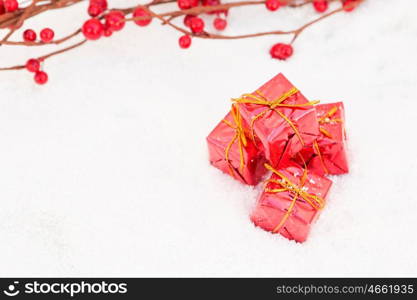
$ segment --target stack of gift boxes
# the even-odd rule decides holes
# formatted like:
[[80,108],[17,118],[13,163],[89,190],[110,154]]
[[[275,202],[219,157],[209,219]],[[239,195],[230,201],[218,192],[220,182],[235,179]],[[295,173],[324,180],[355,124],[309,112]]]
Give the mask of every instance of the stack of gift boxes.
[[344,108],[342,102],[323,104],[318,104],[318,101],[308,101],[301,92],[290,83],[283,74],[279,74],[256,91],[232,100],[231,110],[207,137],[210,161],[212,165],[244,184],[256,185],[269,175],[250,218],[255,225],[273,233],[278,233],[291,240],[303,243],[308,236],[311,227],[325,205],[332,182],[327,176],[348,173],[348,165],[346,153],[346,137],[344,123]]

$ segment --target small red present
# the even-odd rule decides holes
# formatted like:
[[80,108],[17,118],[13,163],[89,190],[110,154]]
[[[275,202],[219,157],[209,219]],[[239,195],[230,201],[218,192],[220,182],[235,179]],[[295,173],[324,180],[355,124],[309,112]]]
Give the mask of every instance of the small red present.
[[256,143],[256,137],[262,143],[266,158],[274,167],[277,167],[282,160],[292,157],[301,150],[304,146],[312,144],[319,134],[319,129],[316,117],[316,112],[314,106],[317,102],[309,102],[282,74],[278,74],[252,94],[244,94],[240,99],[233,99],[234,102],[240,104],[239,108],[243,119],[248,124],[252,140]]
[[273,233],[278,233],[289,239],[299,242],[303,242],[307,239],[312,223],[316,220],[325,204],[327,195],[332,183],[329,179],[311,172],[295,163],[291,163],[284,168],[277,170],[266,164],[265,167],[273,172],[272,176],[266,183],[265,188],[260,197],[254,210],[251,215],[251,220],[255,225]]
[[345,122],[343,102],[317,105],[316,108],[319,125],[320,134],[316,141],[310,146],[305,147],[300,153],[306,162],[309,169],[321,175],[325,175],[330,174],[335,175],[348,173],[349,169],[346,151],[346,143]]
[[242,119],[239,112],[238,105],[234,103],[231,110],[226,116],[207,137],[207,141],[209,150],[209,158],[212,165],[226,173],[228,173],[236,179],[243,183],[250,185],[255,185],[259,183],[266,172],[267,172],[263,166],[265,159],[261,150],[255,146],[253,142],[247,138]]

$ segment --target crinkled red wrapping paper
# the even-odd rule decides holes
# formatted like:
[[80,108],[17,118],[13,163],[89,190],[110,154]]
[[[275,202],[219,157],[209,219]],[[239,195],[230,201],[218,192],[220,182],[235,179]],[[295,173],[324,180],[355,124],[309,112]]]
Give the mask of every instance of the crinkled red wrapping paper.
[[[292,157],[303,148],[303,145],[290,126],[279,114],[271,110],[255,121],[253,128],[255,134],[262,144],[264,149],[266,159],[270,162],[272,166],[277,167],[281,161]],[[313,106],[305,106],[307,107],[293,108],[280,107],[274,108],[286,116],[293,122],[300,133],[305,145],[309,145],[317,138],[319,131],[315,110]],[[287,80],[283,74],[279,74],[258,89],[259,92],[265,97],[267,101],[272,101],[277,99],[285,93],[291,90],[295,86]],[[239,104],[242,117],[248,125],[252,120],[256,115],[270,108],[258,104]],[[303,104],[309,101],[299,92],[284,101],[285,104]]]
[[309,170],[313,171],[320,175],[330,174],[335,175],[343,174],[349,172],[349,167],[347,158],[346,147],[345,118],[343,102],[338,102],[334,103],[316,105],[317,117],[319,119],[327,114],[332,108],[337,107],[336,113],[329,117],[327,121],[318,125],[330,134],[331,138],[321,132],[317,140],[317,142],[320,153],[318,153],[314,147],[310,146],[305,147],[301,152],[304,159],[307,163]]
[[[253,223],[267,231],[273,231],[283,218],[293,200],[294,194],[290,192],[286,191],[278,193],[272,193],[263,191],[259,198],[256,206],[251,215],[251,219]],[[290,215],[279,231],[278,233],[289,239],[299,242],[304,242],[307,238],[309,234],[311,226],[317,218],[321,211],[316,209],[299,197]],[[316,195],[325,200],[332,183],[329,179],[308,171],[308,176],[303,188],[309,193]],[[301,177],[303,173],[303,168],[296,164],[292,164],[278,171],[283,174],[293,183],[299,185]],[[272,182],[267,185],[273,189],[282,187]],[[270,179],[280,179],[275,173]]]
[[[207,138],[209,153],[209,159],[211,164],[225,173],[229,174],[242,183],[250,185],[255,185],[259,183],[263,176],[267,171],[264,167],[265,159],[261,150],[256,147],[248,137],[247,140],[247,145],[244,149],[243,154],[245,164],[242,172],[240,169],[240,154],[238,142],[237,140],[232,146],[229,153],[229,160],[233,170],[233,176],[231,173],[229,164],[226,160],[225,153],[226,148],[237,131],[221,121],[209,135]],[[226,120],[233,124],[233,118],[230,112],[226,115],[225,120]]]

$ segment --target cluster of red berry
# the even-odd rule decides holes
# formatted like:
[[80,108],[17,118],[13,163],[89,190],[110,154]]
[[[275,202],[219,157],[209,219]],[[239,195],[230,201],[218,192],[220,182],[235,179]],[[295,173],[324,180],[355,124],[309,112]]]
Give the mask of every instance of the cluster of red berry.
[[[90,40],[96,40],[103,36],[109,37],[114,31],[121,30],[124,26],[125,20],[125,16],[122,11],[112,10],[103,16],[104,23],[98,17],[107,10],[107,0],[90,0],[90,4],[88,9],[88,13],[92,18],[86,21],[82,27],[82,31],[85,37]],[[194,35],[204,34],[205,22],[201,17],[193,15],[185,15],[184,20],[184,25],[189,28]],[[132,17],[138,19],[134,22],[139,26],[146,26],[151,23],[153,16],[144,8],[140,6],[133,11]],[[225,29],[227,25],[227,21],[219,16],[222,14],[227,15],[227,11],[214,11],[209,13],[219,15],[214,19],[213,24],[214,28],[220,31]],[[199,6],[200,4],[200,0],[177,0],[177,4],[180,9],[184,10]],[[184,35],[179,38],[179,46],[182,48],[189,48],[191,44],[191,35]],[[201,6],[215,6],[220,5],[220,0],[201,0]]]
[[26,69],[30,72],[34,72],[35,74],[34,79],[36,83],[40,84],[44,84],[48,81],[48,77],[47,73],[41,70],[41,61],[38,59],[29,59],[26,63]]
[[[125,15],[122,11],[114,10],[109,12],[103,16],[103,23],[97,17],[103,14],[107,9],[108,5],[106,0],[90,0],[90,4],[88,9],[88,13],[92,18],[88,20],[83,24],[82,28],[82,32],[87,39],[92,40],[97,40],[103,36],[107,37],[111,36],[113,32],[118,31],[124,28],[125,24]],[[139,26],[146,26],[151,22],[152,18],[147,10],[141,7],[137,7],[133,13],[133,17],[142,17],[144,18],[134,22]]]
[[[313,5],[316,11],[321,13],[325,12],[328,8],[329,2],[328,0],[313,0]],[[352,11],[353,10],[355,6],[354,3],[358,0],[343,0],[343,9],[348,12]]]
[[[40,31],[40,38],[42,42],[47,43],[51,42],[53,39],[55,34],[53,30],[50,28],[45,28]],[[35,42],[37,38],[37,35],[35,31],[31,29],[28,29],[23,32],[23,37],[24,41],[29,42]]]
[[[201,17],[193,15],[186,15],[183,20],[184,25],[191,30],[193,34],[204,34],[205,22]],[[216,14],[217,16],[213,21],[213,26],[216,30],[221,31],[227,27],[227,23],[226,19],[220,16],[227,16],[228,12],[227,10],[218,10],[207,13],[210,14]],[[193,7],[200,5],[200,0],[177,0],[178,7],[182,10],[189,9]],[[189,48],[191,44],[191,37],[188,35],[184,35],[179,38],[179,46],[184,49]],[[202,0],[201,3],[202,6],[217,6],[221,4],[221,0]]]

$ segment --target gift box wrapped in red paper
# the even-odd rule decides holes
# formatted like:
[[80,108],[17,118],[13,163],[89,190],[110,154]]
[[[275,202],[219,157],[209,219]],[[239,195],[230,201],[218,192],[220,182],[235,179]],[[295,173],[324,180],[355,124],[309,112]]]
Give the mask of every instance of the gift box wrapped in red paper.
[[251,139],[255,142],[257,138],[262,143],[266,158],[274,167],[278,167],[280,162],[292,157],[305,146],[311,144],[317,138],[319,131],[315,109],[313,105],[318,102],[310,102],[282,74],[278,74],[252,94],[245,94],[238,99],[233,99],[235,103],[240,103],[239,107],[242,117],[249,127]]
[[322,104],[316,106],[317,117],[319,124],[320,135],[314,143],[310,146],[305,147],[301,152],[304,159],[307,163],[308,169],[313,171],[321,175],[325,175],[330,174],[335,175],[348,173],[349,169],[346,151],[346,143],[345,122],[343,102],[336,102],[338,103]]
[[260,197],[254,210],[251,215],[251,220],[255,225],[273,233],[278,233],[289,239],[299,242],[303,242],[307,239],[312,224],[316,220],[325,204],[327,195],[332,183],[329,179],[311,172],[295,163],[288,163],[285,168],[277,170],[268,165],[265,166],[274,173],[266,183],[265,188]]
[[215,128],[209,135],[207,139],[210,163],[217,168],[229,174],[242,183],[250,185],[255,185],[259,183],[266,171],[263,166],[265,159],[261,149],[255,146],[253,142],[248,138],[239,112],[238,105],[234,103],[231,110],[226,116]]

